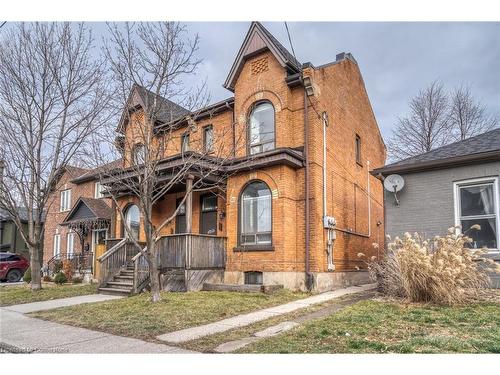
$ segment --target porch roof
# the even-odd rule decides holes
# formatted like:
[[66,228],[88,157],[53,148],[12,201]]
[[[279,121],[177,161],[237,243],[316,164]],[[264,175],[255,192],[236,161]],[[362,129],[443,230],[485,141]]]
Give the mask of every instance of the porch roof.
[[[208,155],[204,155],[189,151],[183,154],[179,154],[160,160],[156,168],[159,180],[163,180],[168,181],[172,179],[176,172],[182,168],[186,168],[186,160],[192,164],[185,173],[192,174],[195,178],[203,176],[204,180],[209,183],[219,181],[222,176],[235,173],[253,170],[276,165],[287,165],[295,169],[303,168],[304,164],[304,159],[302,149],[284,148],[279,148],[254,155],[235,158],[224,159]],[[112,171],[101,183],[108,186],[119,182],[137,177],[139,172],[136,167],[130,167]]]
[[112,214],[112,209],[101,199],[88,198],[84,197],[80,197],[66,217],[61,225],[66,225],[66,226],[77,223],[86,222],[110,222]]

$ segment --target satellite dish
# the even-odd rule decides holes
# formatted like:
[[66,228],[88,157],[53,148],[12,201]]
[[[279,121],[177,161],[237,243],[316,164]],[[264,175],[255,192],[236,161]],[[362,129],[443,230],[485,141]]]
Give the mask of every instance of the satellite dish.
[[384,188],[389,191],[395,193],[400,191],[404,186],[404,181],[403,177],[397,174],[391,174],[384,179]]
[[405,180],[400,175],[396,174],[391,174],[384,179],[384,186],[385,190],[389,191],[394,194],[394,203],[396,203],[396,206],[399,206],[399,201],[398,197],[396,193],[402,189],[405,185]]

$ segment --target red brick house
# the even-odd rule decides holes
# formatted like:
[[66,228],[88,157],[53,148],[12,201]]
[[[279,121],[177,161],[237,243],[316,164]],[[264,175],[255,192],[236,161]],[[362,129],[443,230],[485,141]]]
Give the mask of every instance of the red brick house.
[[[178,145],[166,151],[162,163],[166,172],[182,162],[181,154],[186,144],[227,137],[229,142],[239,134],[243,134],[244,147],[234,149],[230,162],[223,167],[232,171],[223,189],[216,194],[209,192],[192,192],[175,220],[162,229],[162,237],[158,244],[162,249],[162,285],[164,289],[176,289],[179,283],[189,290],[202,288],[204,282],[234,284],[279,284],[292,289],[327,290],[342,286],[367,282],[368,277],[357,254],[377,255],[376,243],[383,249],[384,233],[383,192],[381,181],[370,174],[370,170],[385,165],[386,151],[357,62],[350,53],[337,53],[335,61],[319,66],[300,62],[258,22],[253,21],[223,85],[234,95],[197,112],[196,120],[199,131],[186,140],[183,136],[187,123],[172,131],[179,140]],[[126,230],[116,210],[111,220],[107,252],[101,259],[101,284],[110,291],[121,286],[128,291],[138,291],[146,278],[139,275],[144,264],[126,248]],[[129,121],[119,123],[120,138],[134,144],[134,131],[145,125],[142,104],[144,96],[152,94],[135,85],[128,101]],[[118,202],[118,207],[123,210],[125,219],[139,239],[144,238],[142,218],[136,205],[137,197],[123,193]],[[181,187],[164,196],[154,208],[153,222],[160,223],[175,211],[177,203],[186,191]],[[133,160],[134,147],[124,147],[122,168],[127,171]],[[187,111],[165,99],[165,105],[171,109],[170,116],[186,117]],[[48,252],[53,247],[48,230]],[[134,277],[128,289],[125,277]],[[197,263],[198,257],[206,263]]]

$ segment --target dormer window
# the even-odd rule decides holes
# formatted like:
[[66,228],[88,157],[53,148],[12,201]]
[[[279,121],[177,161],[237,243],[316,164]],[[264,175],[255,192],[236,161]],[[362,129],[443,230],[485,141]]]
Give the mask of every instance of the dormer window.
[[256,104],[250,114],[249,145],[249,154],[255,154],[271,150],[275,148],[275,115],[274,108],[270,102],[263,102]]
[[144,164],[145,160],[145,146],[142,144],[138,144],[134,147],[133,152],[133,161],[135,165],[139,165]]

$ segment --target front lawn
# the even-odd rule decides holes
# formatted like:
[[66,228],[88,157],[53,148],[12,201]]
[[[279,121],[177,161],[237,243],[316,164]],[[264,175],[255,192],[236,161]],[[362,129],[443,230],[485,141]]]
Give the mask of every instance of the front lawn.
[[145,293],[118,300],[74,306],[32,313],[30,316],[76,326],[107,332],[114,334],[145,339],[154,339],[157,335],[224,319],[236,315],[284,303],[308,296],[304,293],[296,293],[286,290],[282,290],[274,294],[269,295],[257,293],[217,292],[196,292],[182,293],[162,292],[162,298],[161,302],[154,304],[149,301],[150,293]]
[[500,304],[492,302],[477,303],[459,307],[446,307],[368,300],[360,302],[325,318],[308,322],[289,332],[272,338],[256,342],[240,351],[248,353],[430,353],[500,353]]
[[0,287],[0,306],[5,306],[35,302],[43,301],[76,296],[92,294],[96,293],[97,287],[96,285],[85,285],[81,284],[73,285],[50,285],[44,284],[42,290],[32,292],[29,285],[15,286],[6,286]]

